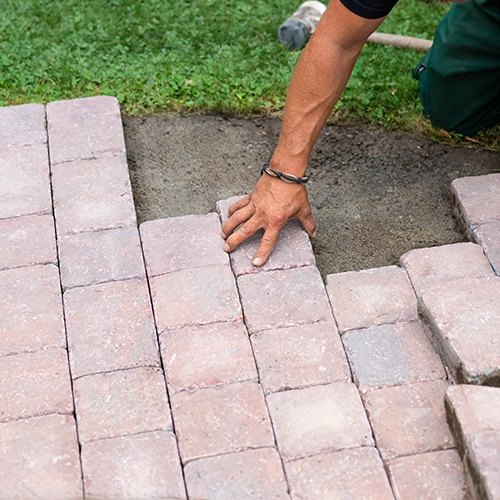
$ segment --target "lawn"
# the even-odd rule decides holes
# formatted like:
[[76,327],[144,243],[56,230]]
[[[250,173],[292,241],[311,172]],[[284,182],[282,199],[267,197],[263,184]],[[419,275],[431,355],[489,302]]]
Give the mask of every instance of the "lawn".
[[[101,94],[115,95],[119,100],[124,113],[142,115],[158,112],[194,112],[199,111],[233,113],[244,115],[278,112],[282,109],[289,80],[300,51],[289,52],[279,44],[276,35],[278,27],[298,6],[299,2],[287,0],[196,0],[3,0],[0,10],[0,105],[41,102]],[[355,120],[408,130],[430,130],[423,118],[416,83],[411,77],[411,71],[423,54],[385,46],[367,45],[363,50],[347,88],[332,115],[333,120]],[[448,5],[436,1],[429,3],[418,0],[401,0],[379,31],[430,38]]]

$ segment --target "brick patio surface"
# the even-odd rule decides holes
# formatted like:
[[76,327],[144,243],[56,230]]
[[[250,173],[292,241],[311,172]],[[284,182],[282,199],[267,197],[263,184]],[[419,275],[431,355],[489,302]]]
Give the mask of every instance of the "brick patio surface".
[[224,253],[220,229],[232,200],[220,200],[214,213],[151,221],[137,227],[119,106],[115,97],[100,97],[0,108],[0,500],[245,499],[344,500],[385,499],[500,499],[500,174],[454,180],[452,190],[455,210],[471,242],[410,251],[395,266],[327,276],[326,286],[316,267],[310,240],[294,220],[287,225],[267,265],[257,269],[250,264],[258,240],[254,237],[231,255]]

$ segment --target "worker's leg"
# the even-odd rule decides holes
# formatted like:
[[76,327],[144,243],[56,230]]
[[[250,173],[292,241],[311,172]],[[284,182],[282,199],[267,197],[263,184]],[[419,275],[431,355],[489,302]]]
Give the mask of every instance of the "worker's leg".
[[434,126],[466,135],[471,134],[500,122],[500,2],[496,0],[472,0],[466,3],[453,5],[436,30],[433,45],[414,71],[414,76],[419,78],[419,91],[426,115]]

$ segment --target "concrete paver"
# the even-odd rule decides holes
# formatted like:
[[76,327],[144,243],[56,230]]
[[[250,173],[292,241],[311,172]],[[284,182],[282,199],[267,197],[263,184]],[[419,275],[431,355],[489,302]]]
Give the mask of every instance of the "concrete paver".
[[41,104],[28,104],[24,105],[14,106],[0,108],[0,129],[2,132],[0,135],[0,148],[5,148],[38,144],[45,144],[47,140],[46,123],[45,106]]
[[191,498],[244,500],[245,499],[271,499],[282,500],[289,499],[288,488],[279,455],[275,448],[263,448],[254,450],[248,450],[237,453],[233,453],[192,461],[185,466],[185,474],[188,493]]
[[500,276],[500,222],[494,222],[492,223],[484,224],[477,228],[474,234],[474,239],[483,247],[484,251],[492,266],[496,274]]

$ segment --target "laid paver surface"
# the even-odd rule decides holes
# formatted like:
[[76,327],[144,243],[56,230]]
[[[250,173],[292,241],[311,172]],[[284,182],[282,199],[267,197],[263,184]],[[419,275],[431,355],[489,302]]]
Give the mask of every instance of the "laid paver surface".
[[500,176],[457,179],[452,188],[456,210],[472,242],[407,252],[396,266],[330,275],[324,283],[316,267],[310,240],[295,220],[287,225],[269,262],[260,269],[250,265],[259,238],[253,238],[228,257],[219,230],[233,199],[218,201],[216,213],[149,221],[137,227],[118,100],[100,97],[0,108],[0,236],[0,499],[249,499],[467,499],[469,487],[476,498],[499,499],[500,388],[464,384],[500,385]]

